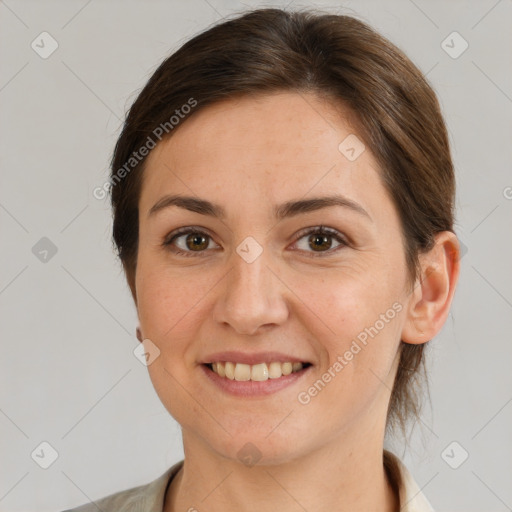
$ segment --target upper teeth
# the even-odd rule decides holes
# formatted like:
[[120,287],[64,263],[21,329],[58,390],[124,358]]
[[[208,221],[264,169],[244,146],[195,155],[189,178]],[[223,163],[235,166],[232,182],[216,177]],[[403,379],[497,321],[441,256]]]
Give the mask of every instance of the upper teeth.
[[213,371],[222,377],[226,377],[232,380],[243,381],[253,380],[254,381],[265,381],[269,378],[273,379],[280,378],[283,374],[285,376],[302,369],[304,365],[300,362],[287,362],[283,363],[277,362],[271,362],[267,367],[267,363],[260,363],[255,365],[251,365],[239,363],[227,362],[217,362],[212,364]]

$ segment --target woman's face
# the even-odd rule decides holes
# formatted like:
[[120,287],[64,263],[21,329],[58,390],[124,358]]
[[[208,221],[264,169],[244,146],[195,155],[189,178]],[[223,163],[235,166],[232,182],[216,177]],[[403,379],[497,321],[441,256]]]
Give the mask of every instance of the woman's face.
[[[148,155],[139,207],[139,247],[136,277],[136,299],[142,334],[150,354],[157,346],[160,353],[148,366],[152,382],[164,406],[182,426],[185,441],[193,438],[212,452],[227,458],[240,458],[253,450],[271,464],[304,455],[342,436],[353,441],[381,436],[396,368],[398,348],[408,300],[406,264],[398,214],[380,180],[376,161],[335,107],[311,94],[282,93],[219,103],[197,112]],[[240,381],[241,393],[256,385],[268,390],[287,381],[287,385],[267,394],[234,394],[234,381],[214,374],[203,364],[219,360],[242,363],[258,352],[252,362],[265,362],[275,370],[287,368],[270,362],[301,361],[312,364],[297,374],[260,382]],[[175,204],[149,212],[167,195],[192,197],[218,206],[225,216],[215,216],[205,207],[199,213]],[[343,197],[355,207],[307,203],[301,208],[284,208],[285,204],[333,196]],[[178,229],[191,227],[191,233],[181,234],[166,246]],[[247,367],[240,365],[236,375],[242,379]],[[240,352],[227,357],[214,355],[228,351]],[[329,234],[317,233],[322,224]]]

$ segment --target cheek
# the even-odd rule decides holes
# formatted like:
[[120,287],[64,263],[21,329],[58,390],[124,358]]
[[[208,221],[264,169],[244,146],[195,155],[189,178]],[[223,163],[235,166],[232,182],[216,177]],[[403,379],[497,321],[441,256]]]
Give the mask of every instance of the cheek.
[[323,355],[321,369],[302,389],[303,394],[299,398],[300,404],[311,403],[314,410],[329,410],[339,419],[334,424],[341,424],[349,419],[364,413],[375,400],[392,387],[392,372],[394,359],[399,342],[400,315],[401,305],[390,300],[391,295],[389,291],[347,282],[344,287],[339,284],[323,294],[316,292],[311,294],[311,301],[320,319],[312,314],[310,327],[314,326],[313,336],[318,342]]
[[348,339],[358,334],[367,324],[376,320],[381,312],[382,305],[386,303],[385,291],[373,284],[367,268],[366,272],[350,273],[338,270],[328,270],[319,280],[313,277],[303,278],[295,276],[293,290],[295,295],[309,310],[308,316],[313,324],[327,336],[341,341]]
[[200,291],[201,283],[204,279],[195,279],[188,277],[186,271],[181,275],[175,270],[170,269],[170,267],[154,259],[146,261],[143,259],[138,263],[137,276],[138,311],[141,322],[159,336],[163,335],[167,330],[175,324],[180,317],[193,307],[195,297]]
[[[298,293],[302,297],[307,297],[307,317],[302,317],[313,336],[317,340],[324,355],[322,365],[330,368],[337,374],[343,374],[342,380],[355,386],[369,378],[378,379],[370,375],[372,371],[377,375],[387,375],[399,344],[402,306],[396,299],[398,295],[388,282],[379,286],[373,285],[367,275],[356,278],[344,276],[340,278],[338,272],[338,280],[324,278],[314,286],[303,284]],[[337,362],[336,368],[331,367]],[[339,364],[343,366],[342,372]]]
[[138,288],[138,315],[144,336],[152,340],[159,347],[167,368],[175,368],[184,363],[188,365],[193,364],[193,355],[189,353],[192,347],[191,340],[195,338],[202,324],[209,317],[208,312],[203,308],[208,307],[207,296],[213,291],[215,284],[219,278],[206,272],[193,272],[189,269],[181,272],[161,265],[155,264],[140,269]]

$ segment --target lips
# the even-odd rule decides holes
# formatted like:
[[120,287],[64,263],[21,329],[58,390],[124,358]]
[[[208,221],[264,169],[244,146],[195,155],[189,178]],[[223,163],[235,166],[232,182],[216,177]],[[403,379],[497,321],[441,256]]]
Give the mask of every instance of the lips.
[[314,366],[305,358],[300,358],[296,356],[279,352],[257,352],[250,353],[238,351],[226,351],[212,354],[204,358],[201,364],[205,371],[205,375],[219,387],[230,394],[246,397],[271,394],[290,385],[309,371],[309,367]]
[[[312,364],[294,372],[292,367],[292,372],[286,375],[284,374],[277,378],[268,378],[262,381],[252,379],[239,381],[237,378],[230,379],[226,374],[223,378],[218,372],[219,366],[222,367],[222,363],[216,363],[208,364],[204,363],[199,365],[201,372],[216,388],[229,395],[244,399],[261,399],[285,389],[294,385],[302,379],[312,371]],[[301,365],[301,363],[283,363],[286,365]],[[210,367],[214,364],[217,366],[217,372]],[[247,366],[242,363],[236,363],[243,366]],[[263,366],[267,363],[261,363]],[[242,367],[242,374],[244,370]]]

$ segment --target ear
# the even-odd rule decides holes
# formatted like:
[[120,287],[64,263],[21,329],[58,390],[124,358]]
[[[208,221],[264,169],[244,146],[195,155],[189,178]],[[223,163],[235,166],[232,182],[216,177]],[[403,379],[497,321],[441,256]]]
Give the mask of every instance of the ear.
[[448,316],[460,271],[460,244],[455,234],[449,231],[443,231],[435,235],[435,245],[428,253],[424,253],[419,256],[421,267],[421,273],[406,301],[406,317],[401,336],[402,341],[411,344],[420,344],[429,341],[439,333]]

